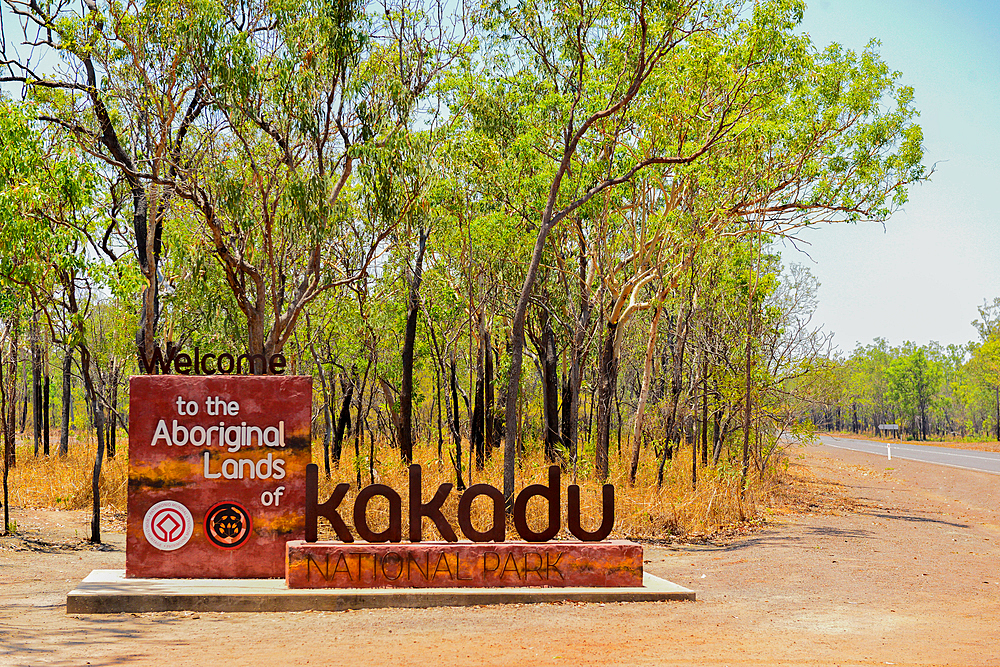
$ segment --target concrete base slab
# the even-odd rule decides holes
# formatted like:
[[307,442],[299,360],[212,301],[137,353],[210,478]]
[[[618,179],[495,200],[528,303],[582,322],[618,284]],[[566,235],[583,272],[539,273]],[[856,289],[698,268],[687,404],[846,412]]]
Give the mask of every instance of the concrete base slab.
[[165,611],[240,612],[280,612],[317,610],[332,611],[394,607],[412,608],[537,603],[570,601],[587,602],[627,602],[681,600],[696,600],[696,592],[644,572],[642,587],[618,588],[488,588],[466,589],[443,588],[403,589],[288,589],[281,579],[126,579],[124,570],[95,570],[67,595],[67,614],[160,612]]

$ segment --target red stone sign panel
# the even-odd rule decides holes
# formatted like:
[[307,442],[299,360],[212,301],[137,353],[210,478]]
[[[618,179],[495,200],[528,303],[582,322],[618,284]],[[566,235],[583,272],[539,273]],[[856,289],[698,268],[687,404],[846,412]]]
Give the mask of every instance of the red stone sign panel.
[[286,581],[289,588],[425,588],[536,587],[639,587],[643,585],[643,550],[641,545],[626,541],[529,543],[525,542],[476,543],[462,542],[392,543],[352,543],[292,541],[288,543]]
[[284,578],[286,541],[304,539],[305,468],[311,461],[310,427],[312,378],[292,376],[202,376],[146,375],[130,379],[129,477],[126,564],[127,577],[194,578]]

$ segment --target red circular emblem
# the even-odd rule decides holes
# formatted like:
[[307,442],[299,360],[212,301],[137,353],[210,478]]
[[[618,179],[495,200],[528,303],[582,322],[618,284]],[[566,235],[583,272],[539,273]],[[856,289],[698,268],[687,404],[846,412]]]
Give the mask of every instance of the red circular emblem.
[[215,505],[207,512],[204,522],[204,531],[207,538],[216,546],[223,549],[237,549],[247,542],[252,532],[252,520],[247,510],[238,503],[231,501],[223,501]]

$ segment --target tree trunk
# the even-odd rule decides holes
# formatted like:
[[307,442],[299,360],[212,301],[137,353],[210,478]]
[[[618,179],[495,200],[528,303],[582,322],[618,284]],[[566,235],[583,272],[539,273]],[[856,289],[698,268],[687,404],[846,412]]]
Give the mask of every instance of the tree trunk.
[[474,388],[473,408],[470,418],[470,452],[474,452],[476,469],[481,471],[485,463],[485,432],[486,428],[485,413],[485,343],[483,339],[484,321],[484,316],[481,312],[479,319],[479,341],[476,362],[476,378]]
[[[436,333],[429,315],[424,314],[427,316],[428,331],[430,332],[436,360],[435,368],[438,415],[438,448],[437,457],[440,462],[443,457],[443,435],[441,410],[442,398],[442,379],[444,365],[442,354],[436,338]],[[450,422],[450,405],[446,403],[447,408]]]
[[17,397],[16,392],[17,352],[18,348],[17,331],[17,321],[8,320],[7,325],[10,352],[7,356],[7,368],[4,367],[5,358],[0,353],[0,427],[2,427],[3,451],[3,534],[8,535],[11,527],[9,507],[9,469],[15,465],[15,434]]
[[443,452],[443,437],[442,406],[441,375],[439,369],[435,367],[436,384],[435,382],[436,395],[437,419],[437,431],[438,435],[437,450],[437,458],[439,462],[442,460]]
[[99,485],[105,449],[103,409],[98,400],[97,393],[90,371],[90,353],[85,344],[79,344],[81,359],[81,366],[89,402],[93,407],[93,424],[96,431],[97,445],[92,476],[92,500],[93,498],[90,542],[101,543],[100,512],[100,489]]
[[334,428],[330,400],[325,399],[323,409],[324,426],[323,447],[324,474],[328,480],[331,476],[331,448],[332,432]]
[[[6,375],[13,375],[15,363],[11,365],[10,373],[5,373],[2,355],[2,348],[0,348],[0,426],[2,433],[4,445],[3,454],[3,535],[9,535],[11,529],[9,506],[9,469],[11,465],[10,452],[13,435],[12,423],[9,417],[13,417],[13,411],[8,411],[8,399],[11,397],[6,380]],[[10,335],[13,339],[13,331]]]
[[62,399],[60,445],[59,453],[63,456],[68,455],[68,446],[70,423],[70,415],[72,403],[71,388],[71,369],[73,354],[73,347],[68,347],[63,360],[62,369]]
[[586,351],[586,335],[590,320],[591,306],[589,290],[587,252],[583,240],[583,235],[579,234],[579,270],[578,281],[580,292],[580,312],[575,324],[568,379],[563,399],[563,444],[574,467],[578,458],[580,396],[582,381],[582,368]]
[[7,411],[5,415],[6,423],[6,429],[4,433],[4,457],[7,464],[4,468],[16,466],[16,452],[15,439],[17,408],[17,385],[18,349],[17,322],[8,322],[8,334],[10,338],[9,370],[7,374],[7,398],[6,407]]
[[716,407],[713,413],[713,448],[712,461],[713,467],[717,467],[721,452],[723,441],[723,437],[721,427],[721,423],[722,411],[717,402]]
[[42,384],[41,380],[42,362],[38,316],[37,309],[33,315],[31,325],[31,332],[32,402],[33,430],[34,454],[37,458],[40,451],[42,427]]
[[745,367],[745,393],[743,427],[743,436],[741,482],[741,488],[745,489],[746,485],[749,465],[749,447],[751,420],[752,396],[752,343],[754,310],[753,305],[753,294],[751,290],[747,315]]
[[[697,378],[692,383],[692,390],[694,393],[692,411],[692,430],[691,437],[692,459],[691,470],[692,490],[697,490],[697,472],[698,450],[698,424],[697,417],[698,413],[697,406],[697,387],[698,381],[702,378]],[[701,365],[696,357],[692,370],[694,374]]]
[[[331,465],[330,458],[331,438],[333,429],[332,404],[335,400],[335,389],[333,377],[328,378],[322,363],[316,350],[315,344],[310,334],[309,339],[309,350],[319,378],[323,400],[324,433],[323,440],[323,451],[324,473],[328,480],[331,476]],[[307,313],[306,320],[307,328],[311,330],[311,319]]]
[[996,427],[997,439],[1000,443],[1000,385],[995,390],[996,409],[997,421]]
[[45,456],[49,456],[50,450],[50,378],[48,372],[48,367],[46,364],[43,385],[42,410],[43,451]]
[[703,358],[702,377],[702,409],[701,432],[702,454],[702,464],[703,468],[708,466],[708,387],[708,378],[709,370],[707,353]]
[[455,451],[452,458],[454,467],[456,474],[456,488],[461,491],[465,489],[465,484],[462,475],[462,448],[459,418],[458,388],[456,373],[456,362],[453,355],[450,364],[451,417],[452,417],[451,427],[455,446]]
[[[345,388],[342,381],[342,389],[344,394],[341,407],[334,434],[331,453],[333,465],[338,468],[342,454],[342,443],[345,431],[349,427],[350,421],[350,406],[358,379],[356,374],[352,374],[348,383]],[[359,400],[359,418],[360,416],[360,402]]]
[[571,448],[571,439],[570,434],[573,427],[571,423],[573,420],[572,409],[574,393],[571,386],[570,373],[566,373],[563,379],[561,400],[560,407],[560,435],[563,448],[566,455],[563,462],[565,470],[566,464],[571,464],[575,461],[575,457]]
[[663,299],[666,295],[665,292],[660,292],[649,329],[646,354],[641,387],[634,419],[631,458],[629,470],[629,484],[634,485],[636,480],[637,470],[642,441],[641,436],[644,413],[649,391],[652,376],[653,362],[656,350],[656,342],[658,330],[658,323],[662,313]]
[[545,212],[544,213],[513,317],[510,344],[510,365],[505,410],[504,485],[505,510],[508,515],[513,512],[516,455],[519,422],[518,415],[518,407],[520,395],[520,385],[523,368],[523,351],[525,340],[525,322],[530,299],[541,262],[546,239],[555,224],[553,209],[561,181],[569,162],[565,162],[553,182]]
[[692,264],[692,283],[689,298],[682,310],[681,316],[677,318],[675,336],[667,347],[670,354],[671,364],[671,405],[668,417],[666,442],[659,463],[657,473],[657,483],[658,487],[662,485],[665,462],[672,457],[672,444],[674,440],[674,434],[679,430],[677,425],[678,419],[677,414],[682,390],[683,370],[683,362],[690,325],[690,316],[692,311],[694,290],[693,281],[693,262]]
[[422,264],[428,236],[423,229],[418,229],[418,250],[409,287],[406,325],[402,353],[402,377],[400,393],[400,409],[397,440],[399,444],[401,457],[405,464],[411,463],[413,458],[413,429],[412,425],[413,365],[417,320],[419,312],[419,293],[422,277]]
[[120,370],[113,361],[109,375],[110,379],[110,404],[111,408],[107,426],[108,436],[106,443],[107,457],[110,459],[115,457],[116,453],[117,428],[118,424],[117,410],[118,406],[118,392],[119,376]]
[[611,414],[612,403],[615,397],[617,387],[618,361],[616,353],[616,340],[618,323],[609,322],[606,327],[605,338],[598,364],[597,393],[597,415],[595,453],[595,469],[598,479],[602,481],[606,480],[608,475],[608,461],[610,438]]
[[395,405],[393,394],[394,388],[383,378],[378,378],[379,383],[383,394],[386,407],[390,414],[390,418],[392,423],[390,429],[391,437],[395,442],[395,446],[400,445],[397,438],[399,433],[401,420]]
[[22,435],[26,428],[28,407],[29,403],[28,380],[28,376],[26,373],[25,375],[22,394],[23,398],[23,404],[21,418],[21,422],[19,431]]
[[[368,408],[364,407],[365,391],[368,386],[368,381],[373,364],[371,359],[369,359],[360,385],[358,389],[358,404],[355,422],[353,426],[355,435],[354,440],[355,459],[356,481],[359,488],[362,486],[360,448],[367,423],[368,410],[370,410],[373,397],[369,396]],[[374,394],[374,388],[372,387],[370,394]]]
[[531,336],[538,355],[538,363],[543,393],[543,449],[545,461],[549,463],[555,463],[560,460],[559,447],[561,443],[559,423],[559,397],[558,358],[556,353],[555,338],[551,323],[551,316],[543,306],[538,312],[539,336]]
[[331,448],[333,432],[335,427],[333,416],[333,404],[336,399],[336,389],[333,376],[328,379],[321,363],[316,363],[317,369],[321,384],[321,390],[323,394],[323,411],[324,423],[323,446],[324,474],[328,480],[331,475]]
[[484,326],[482,331],[485,353],[485,369],[484,388],[485,398],[484,403],[485,457],[488,462],[491,458],[493,451],[497,446],[498,436],[495,409],[495,378],[492,342],[489,330]]

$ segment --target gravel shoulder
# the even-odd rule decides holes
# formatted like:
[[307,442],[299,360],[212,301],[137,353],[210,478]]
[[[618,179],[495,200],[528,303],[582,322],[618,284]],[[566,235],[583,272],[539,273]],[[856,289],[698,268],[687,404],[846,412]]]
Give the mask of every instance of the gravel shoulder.
[[762,529],[702,543],[646,547],[647,569],[653,573],[699,591],[697,603],[671,603],[511,605],[491,607],[263,614],[179,613],[66,616],[64,595],[94,568],[124,568],[124,538],[112,521],[106,529],[108,544],[95,548],[82,540],[88,523],[85,513],[34,511],[14,514],[27,538],[0,538],[0,665],[229,664],[352,664],[375,661],[380,664],[495,665],[686,665],[690,664],[911,665],[1000,665],[996,628],[1000,619],[1000,476],[897,460],[815,445],[792,448],[788,480]]

